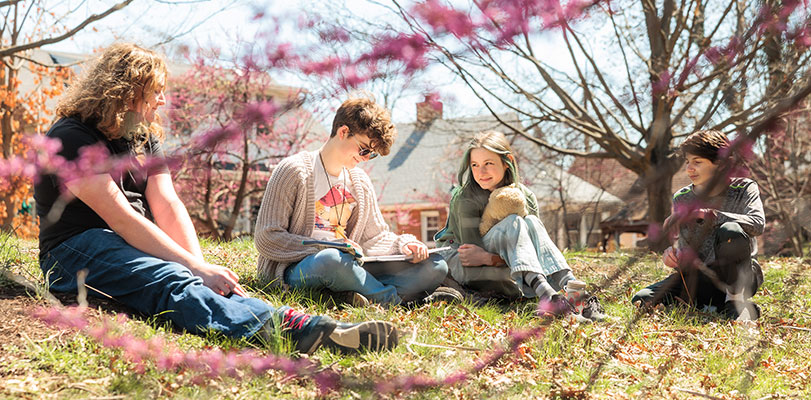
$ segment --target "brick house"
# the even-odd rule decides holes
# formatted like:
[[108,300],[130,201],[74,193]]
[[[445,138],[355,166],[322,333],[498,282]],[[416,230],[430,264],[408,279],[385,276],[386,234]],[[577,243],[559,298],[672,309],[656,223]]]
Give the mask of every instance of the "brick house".
[[[624,167],[617,161],[613,159],[596,160],[592,159],[579,158],[569,167],[569,172],[580,177],[596,186],[600,187],[622,200],[623,206],[607,217],[600,224],[601,246],[603,250],[610,251],[622,248],[630,248],[643,247],[647,245],[646,239],[649,225],[648,210],[648,202],[644,182],[638,175]],[[674,193],[691,182],[683,168],[677,171],[672,180],[671,191]]]
[[[551,237],[560,247],[575,247],[596,246],[599,240],[599,222],[620,209],[623,203],[619,198],[544,160],[539,147],[522,136],[509,133],[501,123],[491,115],[443,120],[441,103],[427,99],[417,105],[417,120],[411,123],[397,124],[398,136],[389,155],[363,164],[373,182],[381,209],[393,231],[400,233],[410,233],[432,246],[434,234],[445,225],[450,194],[456,179],[464,149],[472,136],[481,131],[498,130],[506,133],[518,158],[523,183],[532,189],[538,198],[543,220]],[[521,124],[515,115],[506,114],[499,117],[512,124]]]

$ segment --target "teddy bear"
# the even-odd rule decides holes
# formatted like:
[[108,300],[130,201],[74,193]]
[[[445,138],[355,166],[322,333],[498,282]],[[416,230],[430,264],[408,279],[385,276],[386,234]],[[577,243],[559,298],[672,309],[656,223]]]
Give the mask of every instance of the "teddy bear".
[[511,214],[515,214],[522,217],[527,215],[527,206],[525,196],[522,190],[515,184],[511,184],[493,190],[489,197],[488,202],[483,212],[479,226],[479,231],[482,237],[495,225],[500,221]]

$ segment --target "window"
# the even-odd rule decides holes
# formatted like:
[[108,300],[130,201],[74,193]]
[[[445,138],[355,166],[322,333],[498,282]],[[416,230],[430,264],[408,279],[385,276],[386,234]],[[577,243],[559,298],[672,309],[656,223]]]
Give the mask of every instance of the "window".
[[434,243],[433,240],[434,235],[440,230],[440,216],[438,211],[424,211],[420,213],[421,240],[427,244],[431,245]]

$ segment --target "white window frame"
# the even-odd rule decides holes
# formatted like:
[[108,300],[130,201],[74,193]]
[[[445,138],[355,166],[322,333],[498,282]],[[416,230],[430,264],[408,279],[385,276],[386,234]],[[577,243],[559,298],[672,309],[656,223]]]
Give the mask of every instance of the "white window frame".
[[428,232],[427,221],[428,217],[436,217],[437,223],[435,230],[438,232],[441,228],[440,213],[436,210],[432,210],[428,211],[420,211],[420,219],[421,239],[425,244],[433,245],[434,243],[433,237],[428,237]]

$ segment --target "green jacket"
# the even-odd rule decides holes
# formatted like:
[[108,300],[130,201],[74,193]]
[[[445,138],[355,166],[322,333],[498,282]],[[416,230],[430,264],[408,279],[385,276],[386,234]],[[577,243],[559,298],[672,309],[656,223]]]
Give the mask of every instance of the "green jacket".
[[[480,221],[491,192],[482,189],[476,185],[471,185],[470,189],[464,190],[460,187],[455,187],[451,198],[446,226],[433,237],[438,247],[449,246],[456,248],[463,244],[473,244],[484,248],[483,243],[479,230]],[[536,196],[530,189],[519,183],[520,188],[524,193],[529,214],[535,215],[540,218]]]

